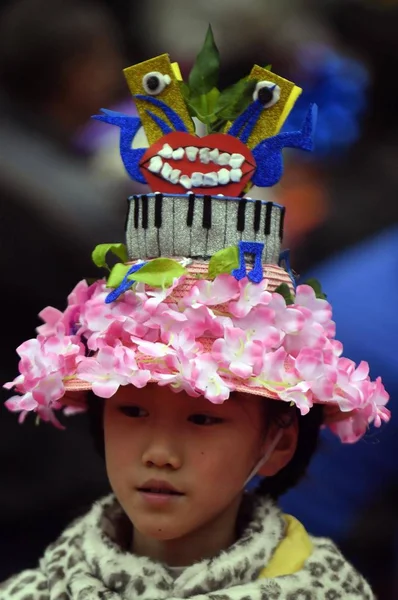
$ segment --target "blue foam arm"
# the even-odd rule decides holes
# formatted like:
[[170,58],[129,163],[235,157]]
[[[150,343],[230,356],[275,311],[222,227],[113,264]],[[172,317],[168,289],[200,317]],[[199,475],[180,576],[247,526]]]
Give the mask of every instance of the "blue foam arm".
[[301,130],[297,131],[280,133],[277,135],[266,139],[259,143],[253,150],[253,155],[256,161],[257,167],[254,177],[252,179],[253,184],[260,187],[269,187],[275,185],[281,178],[283,171],[283,163],[282,150],[285,148],[294,148],[311,151],[313,147],[313,136],[317,114],[317,108],[315,104],[311,104],[309,108]]
[[120,152],[123,163],[130,177],[139,183],[146,184],[147,182],[139,167],[139,163],[142,157],[146,153],[146,148],[132,149],[132,143],[134,138],[141,126],[141,121],[139,117],[132,116],[106,109],[101,109],[102,114],[94,115],[93,119],[120,127]]

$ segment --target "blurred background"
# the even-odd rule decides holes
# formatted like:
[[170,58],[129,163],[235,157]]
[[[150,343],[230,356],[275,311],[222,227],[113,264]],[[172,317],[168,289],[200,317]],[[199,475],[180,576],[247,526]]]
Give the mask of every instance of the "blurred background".
[[[126,177],[118,154],[118,130],[89,119],[101,106],[135,114],[121,68],[167,51],[187,75],[210,22],[222,57],[222,88],[247,74],[254,63],[273,65],[273,70],[306,89],[284,128],[298,128],[309,102],[319,104],[319,119],[314,154],[287,153],[285,174],[279,186],[265,192],[267,196],[287,206],[285,246],[291,249],[294,270],[319,278],[334,308],[338,336],[351,359],[370,361],[373,376],[381,375],[391,396],[392,422],[380,431],[371,431],[357,446],[345,447],[325,433],[306,479],[282,501],[284,508],[302,520],[310,532],[332,537],[372,584],[380,600],[398,599],[398,390],[396,341],[398,334],[398,152],[397,137],[398,3],[390,0],[198,0],[194,3],[179,0],[134,2],[130,0],[11,0],[0,5],[0,210],[2,342],[0,373],[2,382],[14,379],[17,367],[16,347],[31,335],[38,324],[37,313],[48,304],[63,309],[66,296],[80,278],[95,276],[89,256],[96,243],[122,241],[127,196],[143,189]],[[103,466],[94,451],[84,416],[74,416],[65,431],[58,431],[45,424],[19,426],[15,416],[0,408],[0,581],[21,569],[35,565],[40,554],[68,522],[108,490]]]

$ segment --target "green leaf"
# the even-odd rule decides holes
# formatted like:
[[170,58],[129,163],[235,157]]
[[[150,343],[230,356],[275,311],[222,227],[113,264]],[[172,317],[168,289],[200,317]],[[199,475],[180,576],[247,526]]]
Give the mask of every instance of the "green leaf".
[[232,246],[221,250],[215,253],[211,258],[209,262],[208,272],[209,278],[214,278],[218,275],[224,273],[231,273],[235,269],[239,267],[239,255],[237,246]]
[[174,279],[180,277],[188,271],[179,263],[171,259],[165,258],[159,258],[151,261],[146,264],[138,271],[130,275],[129,278],[135,281],[142,282],[153,287],[167,288],[173,284]]
[[323,299],[327,299],[327,296],[322,290],[320,282],[316,279],[312,278],[304,282],[304,284],[309,285],[314,291],[317,298]]
[[253,100],[253,94],[257,81],[257,80],[244,78],[239,81],[222,92],[219,96],[215,110],[218,118],[222,118],[228,121],[231,120],[235,120],[247,107]]
[[282,283],[275,289],[275,293],[277,293],[283,296],[287,305],[295,304],[294,303],[294,298],[289,287],[286,283]]
[[207,94],[212,88],[217,87],[219,75],[220,63],[220,58],[218,49],[215,43],[211,26],[209,25],[204,43],[197,57],[189,75],[189,86],[191,94],[198,95]]
[[104,267],[105,268],[109,269],[106,259],[108,252],[110,252],[115,255],[123,262],[128,262],[128,255],[127,250],[125,244],[119,243],[109,243],[107,244],[100,244],[96,246],[92,253],[92,259],[95,265],[100,268]]
[[264,68],[269,71],[272,71],[272,64],[269,64],[264,67]]
[[127,265],[120,263],[116,263],[112,269],[107,280],[107,287],[112,288],[117,288],[123,280],[127,273],[131,267],[131,265]]
[[188,101],[190,97],[191,94],[190,89],[187,83],[183,81],[179,81],[180,89],[185,101]]
[[204,123],[209,125],[217,118],[214,112],[218,98],[220,94],[219,90],[216,88],[214,88],[206,94],[191,97],[188,103],[189,108],[192,112],[194,117],[195,116]]

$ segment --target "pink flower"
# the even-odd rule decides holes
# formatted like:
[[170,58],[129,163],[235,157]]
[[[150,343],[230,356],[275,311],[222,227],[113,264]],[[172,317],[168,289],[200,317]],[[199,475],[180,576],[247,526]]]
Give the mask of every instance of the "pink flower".
[[95,394],[103,398],[108,398],[112,396],[116,393],[120,386],[131,384],[137,387],[143,387],[150,380],[150,372],[146,370],[142,370],[137,367],[135,352],[128,348],[121,346],[114,348],[109,347],[100,349],[95,357],[83,358],[80,362],[77,369],[77,377],[82,380],[92,383],[92,389]]
[[230,303],[228,308],[231,314],[237,317],[245,317],[250,312],[252,308],[260,304],[265,305],[269,304],[272,297],[270,293],[267,290],[268,284],[268,280],[264,279],[258,284],[254,284],[246,277],[239,281],[239,292],[240,294],[238,300]]
[[287,352],[293,356],[297,356],[303,347],[320,349],[324,347],[327,341],[324,329],[319,323],[313,322],[311,318],[307,318],[300,331],[293,333],[287,333],[284,338],[283,345]]
[[282,337],[281,331],[274,326],[274,311],[267,307],[260,305],[252,309],[248,315],[242,318],[234,318],[232,319],[234,326],[244,331],[248,340],[256,340],[261,342],[266,349],[279,347]]
[[305,318],[300,310],[287,306],[285,300],[281,294],[277,293],[273,293],[270,301],[267,307],[274,311],[274,322],[276,327],[285,333],[290,334],[299,332],[304,327]]
[[329,424],[330,430],[338,436],[343,443],[356,443],[366,433],[368,426],[368,419],[359,411],[343,420],[339,420]]
[[170,344],[177,352],[180,356],[181,354],[187,359],[194,358],[203,352],[203,345],[195,339],[195,337],[190,329],[185,328],[177,335],[172,335],[170,339]]
[[230,393],[233,388],[232,384],[228,384],[219,374],[217,370],[219,365],[208,355],[204,355],[194,360],[192,372],[192,378],[194,383],[195,389],[202,393],[204,397],[213,403],[220,404],[229,398]]
[[[161,303],[169,296],[170,296],[176,287],[181,284],[186,277],[185,275],[181,275],[183,276],[174,279],[172,285],[164,289],[160,288],[152,288],[143,284],[145,290],[145,294],[149,298],[144,300],[143,307],[149,314],[153,314],[153,313],[159,305]],[[143,288],[139,287],[140,291]]]
[[178,353],[175,355],[169,355],[166,359],[167,366],[170,372],[162,373],[153,373],[152,377],[160,386],[169,385],[171,389],[177,393],[184,390],[190,397],[198,397],[200,394],[195,389],[195,384],[193,378],[194,362],[190,360],[184,355]]
[[295,306],[303,307],[307,309],[311,312],[313,320],[323,326],[326,333],[327,337],[334,337],[335,333],[335,323],[331,320],[332,314],[332,306],[324,299],[317,298],[314,289],[307,285],[301,285],[297,287],[295,297]]
[[262,365],[263,345],[258,341],[248,341],[246,333],[242,330],[238,328],[226,328],[224,339],[218,339],[213,343],[212,350],[212,357],[218,362],[221,367],[229,369],[233,374],[239,377],[246,378],[251,377],[253,373],[258,374]]
[[133,337],[131,341],[137,344],[137,349],[142,355],[155,358],[163,358],[171,354],[175,354],[175,351],[169,346],[165,344],[158,342],[153,342],[142,340]]
[[220,274],[213,281],[203,280],[198,281],[191,289],[187,295],[182,300],[182,304],[186,306],[191,306],[194,308],[198,305],[207,305],[205,306],[219,305],[223,304],[238,297],[240,291],[239,284],[232,275],[226,274]]
[[67,333],[70,333],[74,325],[78,323],[81,309],[87,301],[105,288],[105,280],[100,280],[89,286],[84,279],[77,284],[68,297],[68,305],[64,313],[52,307],[45,308],[38,316],[44,321],[44,325],[38,327],[37,331],[40,335],[47,336],[54,335],[59,325],[63,325]]

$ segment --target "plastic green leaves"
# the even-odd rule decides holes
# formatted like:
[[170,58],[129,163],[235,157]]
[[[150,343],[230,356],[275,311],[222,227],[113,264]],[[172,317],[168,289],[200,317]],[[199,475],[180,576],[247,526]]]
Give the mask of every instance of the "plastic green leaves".
[[305,281],[304,283],[309,286],[314,290],[316,298],[323,299],[327,299],[326,295],[322,290],[320,282],[316,279],[312,278],[310,279]]
[[167,258],[158,258],[149,262],[140,269],[131,275],[131,279],[155,287],[165,288],[170,287],[173,283],[175,278],[178,278],[188,271],[178,262]]
[[[144,283],[152,287],[159,288],[166,288],[171,286],[176,278],[180,277],[187,271],[179,262],[166,258],[157,258],[145,264],[138,270],[127,277],[131,280]],[[114,266],[107,281],[107,287],[116,288],[120,285],[130,269],[132,265],[124,265],[119,263]]]
[[275,293],[277,293],[281,295],[285,299],[286,305],[289,305],[294,304],[294,298],[289,287],[286,283],[282,283],[275,289]]
[[209,26],[203,46],[198,55],[190,73],[187,83],[181,82],[181,90],[191,116],[195,117],[205,124],[209,133],[222,131],[227,123],[236,119],[253,100],[252,96],[257,81],[245,78],[221,92],[218,88],[220,61],[219,51],[215,43],[212,30]]
[[96,246],[92,253],[92,259],[95,265],[100,268],[105,268],[110,270],[106,260],[108,252],[110,252],[119,258],[123,263],[128,261],[128,255],[127,250],[125,244],[119,243],[108,243],[106,244],[100,244]]
[[189,87],[192,95],[197,96],[205,95],[217,86],[219,78],[220,62],[220,58],[218,49],[215,43],[211,26],[209,26],[203,46],[196,58],[195,62],[189,76]]
[[232,246],[221,250],[214,254],[211,258],[209,263],[208,272],[209,277],[213,279],[218,275],[224,273],[230,274],[233,270],[239,267],[239,254],[237,246]]

